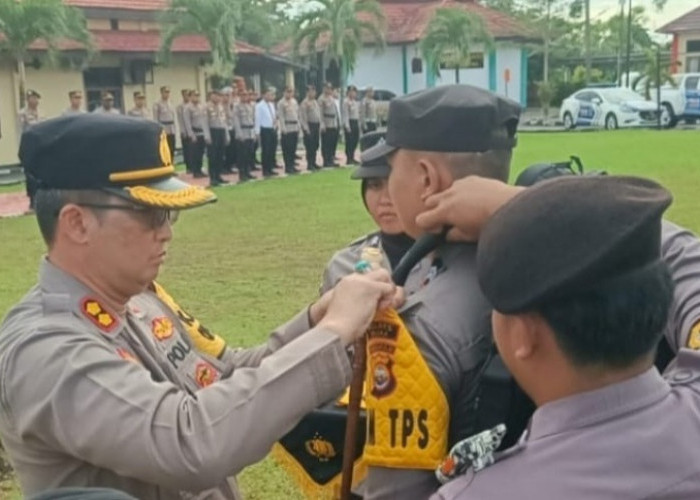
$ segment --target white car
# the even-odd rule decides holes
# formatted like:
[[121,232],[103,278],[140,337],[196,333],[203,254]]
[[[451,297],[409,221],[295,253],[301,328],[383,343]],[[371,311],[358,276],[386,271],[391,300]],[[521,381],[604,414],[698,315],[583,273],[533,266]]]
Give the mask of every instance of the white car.
[[572,129],[576,127],[603,127],[607,129],[616,129],[622,127],[640,127],[657,125],[657,104],[651,101],[647,101],[637,93],[627,88],[613,87],[609,88],[586,88],[578,91],[563,101],[560,111],[560,117],[566,129]]

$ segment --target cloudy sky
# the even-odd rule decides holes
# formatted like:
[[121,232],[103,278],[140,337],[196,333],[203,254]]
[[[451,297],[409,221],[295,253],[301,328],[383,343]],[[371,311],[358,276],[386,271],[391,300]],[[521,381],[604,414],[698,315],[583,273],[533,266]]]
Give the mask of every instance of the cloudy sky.
[[[633,0],[633,5],[647,5],[647,14],[650,20],[650,27],[655,29],[693,9],[700,6],[700,0],[668,0],[664,9],[660,12],[656,12],[651,5],[651,0]],[[591,0],[591,5],[592,15],[602,19],[610,16],[619,11],[619,0]]]

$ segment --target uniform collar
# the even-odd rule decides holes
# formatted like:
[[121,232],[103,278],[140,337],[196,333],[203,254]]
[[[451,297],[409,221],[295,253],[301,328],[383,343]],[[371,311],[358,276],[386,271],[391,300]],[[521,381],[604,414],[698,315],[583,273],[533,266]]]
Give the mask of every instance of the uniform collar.
[[652,367],[645,372],[628,380],[591,391],[571,396],[548,403],[537,409],[533,416],[529,429],[527,440],[530,441],[564,432],[597,424],[624,414],[633,412],[654,403],[668,395],[671,389],[668,383],[661,377],[656,368]]

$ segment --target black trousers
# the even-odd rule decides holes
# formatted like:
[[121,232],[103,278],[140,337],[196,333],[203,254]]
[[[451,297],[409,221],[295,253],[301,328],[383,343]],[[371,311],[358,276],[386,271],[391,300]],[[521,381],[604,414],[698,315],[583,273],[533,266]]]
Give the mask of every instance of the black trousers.
[[350,127],[350,131],[345,130],[345,151],[347,163],[350,163],[351,161],[355,161],[354,157],[357,147],[359,139],[359,124],[358,120],[354,120],[350,119],[349,122]]
[[171,159],[174,159],[176,142],[175,134],[167,134],[166,137],[170,152],[171,156]]
[[364,133],[372,132],[377,130],[377,126],[376,122],[366,122],[365,124],[365,128],[363,132]]
[[196,140],[190,143],[191,164],[192,168],[192,173],[202,173],[203,157],[206,147],[206,143],[203,135],[197,135]]
[[255,147],[256,141],[253,139],[246,139],[248,140],[237,141],[237,166],[240,179],[245,179],[251,177],[251,170],[253,169],[255,162]]
[[180,135],[181,139],[183,158],[186,168],[186,172],[191,173],[192,171],[192,166],[191,153],[192,143],[189,138],[185,135]]
[[321,147],[323,159],[323,166],[332,166],[335,162],[335,155],[338,139],[338,128],[326,128],[321,134]]
[[309,133],[304,133],[304,144],[306,152],[307,169],[311,170],[316,167],[316,158],[319,147],[320,134],[319,136],[320,127],[320,123],[309,123]]
[[211,143],[207,146],[208,168],[209,177],[211,181],[215,181],[219,179],[223,170],[226,144],[226,130],[224,129],[211,128]]
[[268,174],[272,173],[276,165],[277,136],[275,128],[261,128],[260,133],[261,161],[263,174]]
[[281,135],[281,147],[283,155],[286,172],[290,172],[295,170],[296,151],[298,143],[298,132],[289,132]]
[[230,142],[226,148],[225,155],[225,160],[224,165],[225,169],[232,169],[236,165],[237,159],[237,149],[238,141],[235,140],[235,129],[229,129]]

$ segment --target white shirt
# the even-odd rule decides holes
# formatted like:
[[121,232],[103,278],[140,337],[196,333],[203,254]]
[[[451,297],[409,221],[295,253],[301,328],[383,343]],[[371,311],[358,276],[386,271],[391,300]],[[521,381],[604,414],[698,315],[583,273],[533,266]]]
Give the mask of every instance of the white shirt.
[[255,113],[255,134],[259,136],[261,128],[274,128],[275,124],[276,114],[275,106],[273,102],[269,102],[263,99],[256,104]]

